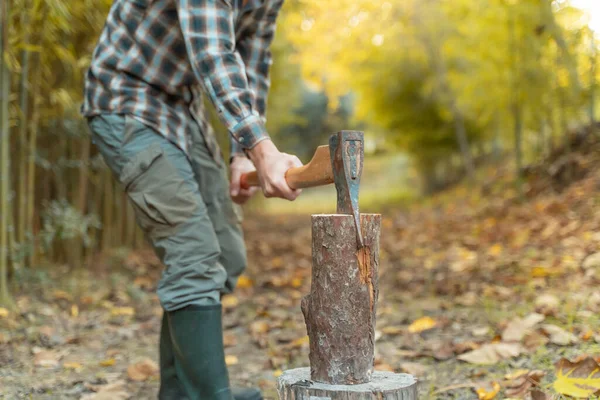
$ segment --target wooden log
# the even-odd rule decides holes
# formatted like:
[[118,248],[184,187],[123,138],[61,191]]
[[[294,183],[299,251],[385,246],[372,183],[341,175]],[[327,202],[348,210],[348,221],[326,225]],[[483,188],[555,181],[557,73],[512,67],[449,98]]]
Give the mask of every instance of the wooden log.
[[312,243],[313,261],[311,291],[302,301],[301,307],[304,315],[310,342],[310,376],[312,381],[332,384],[351,385],[369,382],[373,371],[376,305],[378,294],[379,241],[381,216],[377,214],[361,214],[361,228],[365,245],[362,249],[358,250],[355,227],[352,215],[331,214],[329,215],[313,215],[312,220]]
[[370,382],[356,385],[335,385],[310,381],[310,373],[309,368],[299,368],[284,372],[278,379],[278,392],[280,400],[406,400],[417,400],[417,380],[409,374],[396,374],[391,372],[375,371]]

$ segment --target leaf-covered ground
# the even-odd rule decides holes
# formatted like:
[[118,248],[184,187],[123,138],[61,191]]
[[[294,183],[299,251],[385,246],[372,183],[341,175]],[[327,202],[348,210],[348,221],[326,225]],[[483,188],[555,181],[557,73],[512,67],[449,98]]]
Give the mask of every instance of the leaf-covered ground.
[[[561,185],[560,165],[531,171],[521,201],[504,175],[508,173],[508,165],[487,172],[488,182],[481,187],[460,187],[405,209],[385,208],[383,222],[377,330],[377,368],[416,374],[422,399],[531,398],[531,390],[535,388],[534,399],[560,398],[557,392],[590,396],[600,385],[594,373],[597,362],[584,356],[597,356],[600,349],[600,217],[600,175],[594,150],[567,162],[579,179],[567,186]],[[150,252],[116,251],[109,255],[92,259],[85,271],[70,272],[57,267],[42,271],[20,272],[16,310],[0,309],[0,399],[149,399],[157,397],[157,343],[161,311],[153,290],[161,267]],[[234,384],[261,386],[267,398],[276,398],[275,381],[282,370],[308,365],[308,342],[299,303],[311,284],[310,215],[254,215],[247,215],[246,230],[250,266],[235,295],[225,299],[226,354]]]

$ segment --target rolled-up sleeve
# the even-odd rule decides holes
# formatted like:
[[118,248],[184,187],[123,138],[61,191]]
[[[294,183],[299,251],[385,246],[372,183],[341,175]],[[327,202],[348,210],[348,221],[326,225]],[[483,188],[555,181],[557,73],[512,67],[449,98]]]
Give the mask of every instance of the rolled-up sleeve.
[[256,107],[255,94],[248,82],[244,61],[236,50],[235,35],[232,6],[225,0],[177,0],[178,14],[186,47],[195,76],[214,105],[221,120],[227,128],[231,137],[245,150],[251,149],[261,141],[269,138],[264,121]]

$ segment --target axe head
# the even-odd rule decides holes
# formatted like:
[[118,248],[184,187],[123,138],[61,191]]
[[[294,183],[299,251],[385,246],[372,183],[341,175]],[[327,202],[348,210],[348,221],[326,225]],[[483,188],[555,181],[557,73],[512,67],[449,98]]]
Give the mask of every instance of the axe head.
[[357,241],[361,249],[364,245],[360,223],[360,217],[358,201],[360,180],[362,172],[364,159],[364,136],[363,132],[355,131],[342,131],[331,136],[329,142],[330,154],[333,176],[337,193],[337,212],[340,214],[348,214],[353,216],[356,229]]

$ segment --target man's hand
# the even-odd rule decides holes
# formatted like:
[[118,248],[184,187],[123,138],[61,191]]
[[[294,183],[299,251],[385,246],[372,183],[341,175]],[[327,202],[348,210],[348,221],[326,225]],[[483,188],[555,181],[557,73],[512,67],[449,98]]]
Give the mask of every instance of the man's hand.
[[230,189],[230,194],[234,202],[241,205],[245,203],[258,191],[258,187],[252,187],[248,189],[244,189],[240,187],[240,179],[243,174],[254,171],[256,170],[253,164],[248,158],[241,156],[237,156],[233,158],[230,167],[231,174]]
[[280,152],[276,147],[271,140],[264,140],[256,145],[249,153],[250,158],[254,164],[258,173],[258,177],[265,197],[277,197],[287,199],[291,201],[295,200],[300,194],[302,190],[290,188],[287,183],[285,177],[287,171],[291,168],[299,167],[303,165],[301,161],[295,156]]

